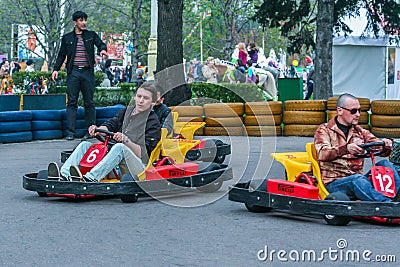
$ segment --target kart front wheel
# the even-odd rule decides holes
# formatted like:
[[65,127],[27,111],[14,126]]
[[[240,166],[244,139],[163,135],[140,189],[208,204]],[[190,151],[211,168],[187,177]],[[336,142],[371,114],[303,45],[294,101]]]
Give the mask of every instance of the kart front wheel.
[[[223,183],[223,181],[218,181],[218,179],[208,184],[201,186],[195,188],[199,190],[200,191],[206,193],[212,193],[218,191],[221,187]],[[210,163],[209,166],[202,170],[201,172],[207,173],[212,171],[221,169],[221,166],[218,164],[214,163]]]
[[136,194],[131,194],[127,195],[120,195],[120,200],[121,198],[122,202],[127,203],[136,203],[138,200],[138,195]]
[[[349,216],[326,215],[325,216],[324,214],[324,219],[329,225],[338,226],[342,226],[346,225],[351,221],[351,217]],[[345,194],[341,192],[335,192],[330,194],[324,199],[327,200],[335,200],[348,201],[350,200],[348,196]]]
[[[245,189],[248,189],[249,191],[253,191],[257,190],[262,191],[266,191],[266,184],[265,180],[260,180],[256,179],[258,180],[251,180],[245,184]],[[248,211],[256,213],[262,213],[269,212],[273,209],[271,207],[267,207],[261,206],[245,203],[245,205]]]

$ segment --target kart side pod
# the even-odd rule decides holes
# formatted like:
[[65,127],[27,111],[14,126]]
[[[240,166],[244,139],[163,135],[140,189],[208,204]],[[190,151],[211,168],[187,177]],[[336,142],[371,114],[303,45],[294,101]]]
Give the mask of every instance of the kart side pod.
[[291,182],[286,180],[276,179],[267,179],[267,189],[268,193],[282,195],[302,198],[311,199],[316,199],[316,200],[320,199],[318,192],[319,191],[317,187],[313,185],[303,183],[295,182]]

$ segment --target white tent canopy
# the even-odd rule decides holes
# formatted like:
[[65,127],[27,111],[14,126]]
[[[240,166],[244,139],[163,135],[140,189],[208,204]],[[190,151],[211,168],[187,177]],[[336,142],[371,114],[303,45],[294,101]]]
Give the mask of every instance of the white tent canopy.
[[[388,85],[388,59],[395,63],[395,73],[400,72],[400,48],[395,48],[395,53],[393,54],[398,56],[393,59],[393,55],[389,55],[388,48],[395,47],[396,44],[390,42],[390,37],[382,34],[382,37],[360,37],[367,22],[364,14],[360,14],[360,17],[348,19],[347,24],[353,31],[352,35],[347,37],[341,36],[334,37],[333,42],[332,74],[334,95],[338,95],[344,93],[351,93],[358,97],[365,97],[372,100],[383,99],[400,99],[400,76],[396,78],[393,84]],[[366,12],[361,10],[360,13]]]

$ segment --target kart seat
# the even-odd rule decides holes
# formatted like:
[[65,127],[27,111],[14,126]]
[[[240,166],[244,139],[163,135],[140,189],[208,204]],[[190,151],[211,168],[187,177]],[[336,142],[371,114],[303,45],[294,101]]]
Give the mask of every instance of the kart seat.
[[161,128],[161,138],[159,142],[158,142],[156,146],[151,153],[147,164],[145,168],[142,172],[137,175],[139,180],[141,181],[146,179],[146,176],[145,171],[150,168],[153,167],[153,162],[154,162],[160,158],[162,148],[162,144],[166,138],[168,133],[168,130],[165,128]]
[[307,152],[283,152],[281,153],[272,153],[270,154],[272,158],[279,162],[283,164],[285,168],[288,182],[289,181],[295,181],[296,178],[300,173],[305,172],[311,172],[312,170],[312,165],[310,159],[310,158]]
[[311,162],[311,163],[313,174],[316,178],[318,182],[319,195],[323,200],[328,194],[329,196],[329,193],[325,187],[323,182],[322,180],[321,173],[317,158],[317,154],[314,143],[307,143],[306,146],[306,150],[308,155]]

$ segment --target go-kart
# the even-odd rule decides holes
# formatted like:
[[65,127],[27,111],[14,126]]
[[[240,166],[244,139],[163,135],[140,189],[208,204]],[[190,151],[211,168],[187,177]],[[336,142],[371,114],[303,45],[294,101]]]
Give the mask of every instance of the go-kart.
[[[163,128],[161,138],[156,147],[152,152],[149,158],[149,162],[144,170],[134,177],[128,173],[120,177],[118,172],[114,171],[102,179],[99,177],[100,182],[84,182],[80,180],[65,181],[49,179],[47,170],[43,170],[36,173],[32,173],[24,175],[23,180],[23,188],[30,191],[35,191],[41,196],[57,196],[73,198],[91,198],[95,196],[119,196],[123,202],[128,202],[132,203],[137,201],[139,197],[155,194],[185,191],[186,192],[190,189],[196,189],[203,192],[214,192],[220,189],[223,182],[233,178],[232,168],[226,165],[210,162],[184,162],[182,156],[174,159],[174,155],[178,155],[181,153],[177,153],[170,155],[162,155],[162,146],[166,138],[167,130]],[[80,171],[84,174],[97,164],[107,152],[112,143],[114,133],[101,129],[95,130],[107,134],[106,138],[96,134],[101,143],[92,144],[79,163]],[[187,142],[182,142],[182,147],[179,140],[175,142],[175,150],[184,151],[198,144],[193,142],[189,147]],[[172,152],[173,147],[169,147]]]
[[[186,160],[193,161],[197,161],[212,162],[216,163],[221,164],[225,161],[226,156],[231,154],[231,146],[217,139],[206,139],[192,141],[195,131],[205,125],[205,122],[176,122],[177,117],[174,113],[174,129],[175,137],[169,136],[164,139],[164,143],[161,149],[165,150],[169,146],[171,142],[178,142],[197,143],[191,149],[187,150],[185,156]],[[65,162],[65,160],[72,154],[72,150],[66,151],[61,151],[61,162]]]
[[[347,225],[354,217],[379,223],[388,224],[400,224],[400,202],[375,202],[354,200],[342,192],[329,193],[323,184],[318,163],[316,159],[316,151],[313,143],[307,143],[305,152],[287,152],[270,154],[273,158],[284,165],[286,172],[286,179],[257,179],[244,183],[239,183],[229,189],[229,200],[244,203],[247,209],[252,212],[268,212],[274,210],[300,215],[311,215],[322,216],[329,225]],[[372,166],[370,178],[376,190],[389,197],[394,197],[395,193],[395,183],[392,170],[383,166]],[[375,150],[377,146],[383,146],[384,142],[373,142],[360,145],[366,153],[357,156],[365,158],[370,156],[374,165],[374,157],[384,153],[383,149]]]

